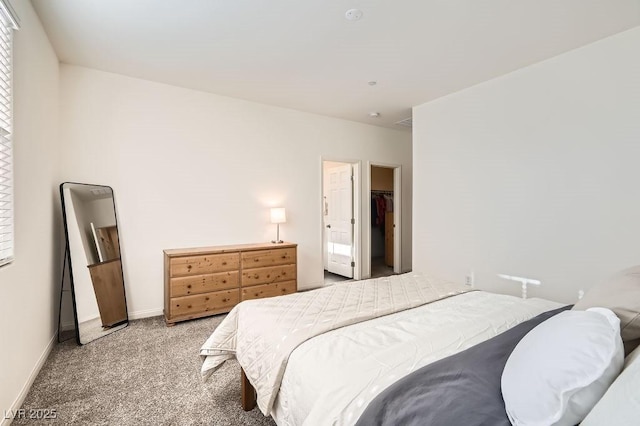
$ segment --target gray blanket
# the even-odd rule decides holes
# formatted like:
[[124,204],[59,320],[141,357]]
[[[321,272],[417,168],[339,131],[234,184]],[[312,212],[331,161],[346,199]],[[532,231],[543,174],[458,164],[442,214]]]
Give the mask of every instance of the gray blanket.
[[478,425],[495,426],[510,425],[504,406],[501,391],[501,378],[504,367],[509,356],[519,341],[533,328],[547,319],[571,307],[567,306],[543,313],[467,350],[430,364],[404,377],[386,389],[370,403],[357,422],[356,426],[386,425],[471,426]]

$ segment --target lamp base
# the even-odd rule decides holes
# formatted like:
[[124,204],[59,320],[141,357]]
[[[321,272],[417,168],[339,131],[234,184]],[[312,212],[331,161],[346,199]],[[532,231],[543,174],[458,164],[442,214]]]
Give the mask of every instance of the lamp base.
[[279,222],[277,225],[277,232],[276,239],[271,241],[272,243],[277,244],[283,243],[283,240],[280,240],[279,235]]

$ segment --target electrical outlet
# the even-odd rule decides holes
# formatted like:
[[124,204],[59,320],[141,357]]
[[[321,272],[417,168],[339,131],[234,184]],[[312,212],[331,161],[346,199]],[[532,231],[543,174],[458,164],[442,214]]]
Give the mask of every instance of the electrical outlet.
[[582,289],[581,288],[578,292],[578,300],[582,299],[584,295],[584,290]]
[[474,285],[474,273],[472,269],[465,277],[465,285],[468,286],[473,287]]

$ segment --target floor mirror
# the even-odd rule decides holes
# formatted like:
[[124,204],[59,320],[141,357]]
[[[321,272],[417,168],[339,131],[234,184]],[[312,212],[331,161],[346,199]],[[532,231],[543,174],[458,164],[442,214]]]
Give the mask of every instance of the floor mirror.
[[60,184],[60,189],[66,240],[66,261],[68,262],[77,342],[82,345],[126,327],[128,323],[128,318],[118,230],[113,189],[108,186],[68,182]]

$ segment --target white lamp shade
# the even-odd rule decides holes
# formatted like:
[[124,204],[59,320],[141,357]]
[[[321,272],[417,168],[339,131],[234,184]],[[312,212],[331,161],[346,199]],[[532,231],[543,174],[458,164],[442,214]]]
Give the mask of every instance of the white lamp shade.
[[271,208],[271,223],[277,224],[286,222],[286,213],[285,208]]

